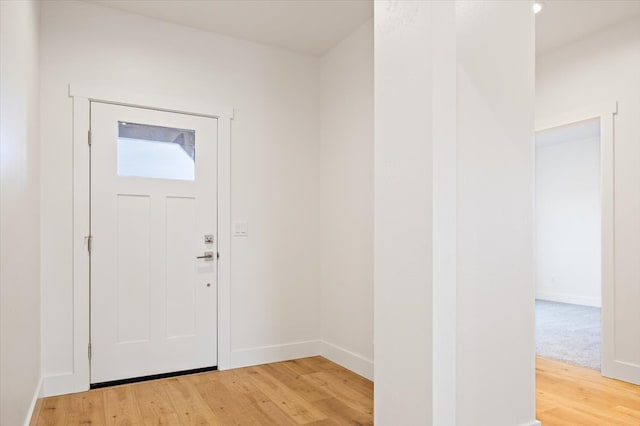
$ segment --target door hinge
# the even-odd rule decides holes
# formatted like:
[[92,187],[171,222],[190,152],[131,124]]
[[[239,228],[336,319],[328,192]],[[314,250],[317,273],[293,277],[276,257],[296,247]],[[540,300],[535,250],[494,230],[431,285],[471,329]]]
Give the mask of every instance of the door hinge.
[[91,146],[92,144],[91,130],[89,128],[88,133],[88,145]]
[[85,236],[85,239],[87,247],[88,252],[90,255],[92,248],[92,237],[90,234],[89,236]]
[[92,345],[90,342],[88,345],[88,359],[91,360],[92,358]]
[[220,254],[221,253],[217,252],[217,257],[215,258],[219,259],[220,258]]

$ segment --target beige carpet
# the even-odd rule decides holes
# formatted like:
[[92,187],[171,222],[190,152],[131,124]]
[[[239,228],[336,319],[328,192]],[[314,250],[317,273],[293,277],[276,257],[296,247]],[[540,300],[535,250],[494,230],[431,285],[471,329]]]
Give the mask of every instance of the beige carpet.
[[601,309],[599,308],[546,301],[536,300],[536,351],[537,355],[598,370],[601,368]]

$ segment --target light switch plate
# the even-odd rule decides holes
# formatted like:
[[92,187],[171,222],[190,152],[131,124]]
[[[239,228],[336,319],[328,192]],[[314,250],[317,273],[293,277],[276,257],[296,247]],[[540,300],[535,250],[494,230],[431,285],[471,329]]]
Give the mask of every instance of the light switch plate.
[[233,221],[232,226],[233,236],[239,237],[243,237],[248,236],[248,225],[247,221]]

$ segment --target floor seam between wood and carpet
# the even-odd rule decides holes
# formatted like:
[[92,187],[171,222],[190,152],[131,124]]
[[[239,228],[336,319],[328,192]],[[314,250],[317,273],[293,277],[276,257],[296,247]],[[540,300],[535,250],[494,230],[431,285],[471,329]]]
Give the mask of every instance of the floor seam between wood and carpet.
[[536,353],[540,356],[597,370],[601,369],[601,309],[596,307],[584,306],[540,300],[536,300]]

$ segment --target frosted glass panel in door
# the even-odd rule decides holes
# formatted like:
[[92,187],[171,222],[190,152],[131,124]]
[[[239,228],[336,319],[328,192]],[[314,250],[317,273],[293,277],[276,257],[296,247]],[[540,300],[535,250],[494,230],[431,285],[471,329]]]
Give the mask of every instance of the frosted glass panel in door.
[[190,130],[124,122],[118,121],[117,156],[117,176],[126,176],[180,180],[195,180],[195,130]]

